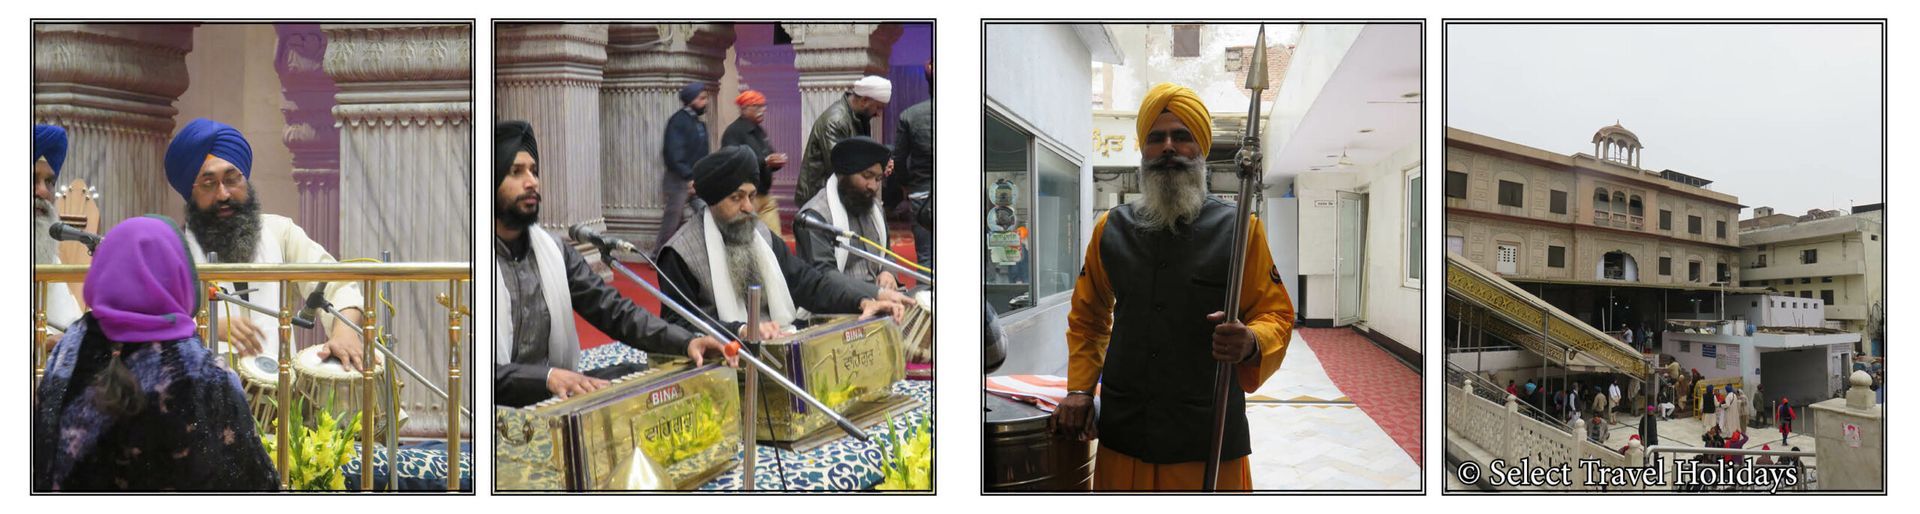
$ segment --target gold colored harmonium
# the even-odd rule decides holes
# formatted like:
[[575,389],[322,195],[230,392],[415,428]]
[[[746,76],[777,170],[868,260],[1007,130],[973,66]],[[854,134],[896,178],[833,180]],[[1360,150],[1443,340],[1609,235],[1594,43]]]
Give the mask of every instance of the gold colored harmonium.
[[[356,373],[317,358],[318,345],[297,353],[294,349],[294,316],[303,302],[296,282],[359,283],[366,300],[365,306],[336,306],[336,308],[361,307],[363,341],[380,340],[382,328],[378,318],[376,285],[383,282],[443,282],[448,289],[436,300],[448,309],[447,326],[449,353],[446,397],[448,458],[447,491],[458,491],[462,471],[457,463],[462,405],[462,345],[467,341],[463,321],[471,316],[463,295],[472,280],[470,263],[363,263],[257,264],[198,264],[196,268],[203,292],[221,282],[275,282],[281,292],[278,329],[280,354],[277,359],[260,356],[241,358],[233,355],[226,342],[215,342],[215,307],[208,301],[196,315],[200,339],[240,377],[258,424],[274,426],[275,462],[282,490],[290,487],[291,426],[277,420],[292,420],[294,403],[304,403],[305,419],[314,419],[312,413],[327,407],[340,417],[343,426],[358,416],[362,469],[361,490],[371,490],[374,480],[365,463],[372,463],[376,447],[405,421],[406,411],[382,412],[384,406],[397,403],[375,395],[397,395],[400,383],[384,370],[395,363],[382,356],[381,363]],[[72,264],[34,266],[35,344],[35,384],[44,376],[48,355],[38,341],[48,330],[45,308],[49,283],[82,283],[89,266]],[[380,352],[369,343],[362,354],[373,356]]]
[[[564,400],[552,399],[524,408],[496,407],[496,486],[505,491],[546,490],[603,491],[652,490],[692,490],[739,464],[742,442],[741,402],[743,369],[735,370],[718,361],[692,370],[684,358],[651,358],[648,370],[622,377],[606,388]],[[888,317],[864,320],[846,317],[824,319],[807,330],[762,344],[760,358],[860,427],[872,426],[921,405],[916,398],[891,392],[892,385],[905,377],[900,328]],[[846,435],[825,415],[803,403],[769,380],[763,380],[755,431],[758,440],[805,452]]]

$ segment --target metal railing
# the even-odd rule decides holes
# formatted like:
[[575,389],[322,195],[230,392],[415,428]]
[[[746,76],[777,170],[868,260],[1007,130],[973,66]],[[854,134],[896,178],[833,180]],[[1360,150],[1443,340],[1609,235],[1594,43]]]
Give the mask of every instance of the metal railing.
[[[1445,371],[1445,383],[1455,385],[1472,383],[1471,391],[1475,396],[1500,405],[1505,405],[1509,396],[1503,387],[1475,372],[1466,370],[1449,361]],[[1551,415],[1530,403],[1524,397],[1515,401],[1521,412],[1550,426],[1571,434],[1573,430],[1566,421],[1558,416]]]
[[[446,395],[447,409],[447,491],[459,491],[460,477],[460,427],[462,369],[460,356],[466,333],[462,320],[470,310],[462,293],[472,280],[471,263],[326,263],[320,264],[197,264],[201,292],[220,282],[277,282],[282,296],[279,300],[279,347],[277,385],[276,465],[282,491],[290,487],[288,468],[290,460],[294,353],[292,341],[295,313],[303,303],[295,282],[359,282],[365,298],[359,330],[364,345],[363,355],[372,356],[382,351],[377,345],[383,325],[378,324],[376,284],[387,282],[442,282],[446,284],[449,357]],[[45,375],[46,348],[38,343],[47,330],[46,299],[48,283],[77,283],[85,281],[88,265],[35,265],[34,270],[34,312],[35,384]],[[361,369],[361,491],[372,490],[377,404],[374,395],[380,375],[370,365]],[[218,323],[208,320],[215,307],[209,302],[196,316],[203,343],[213,348]],[[389,448],[390,460],[395,457],[396,448]],[[389,417],[398,419],[398,412],[388,412]]]

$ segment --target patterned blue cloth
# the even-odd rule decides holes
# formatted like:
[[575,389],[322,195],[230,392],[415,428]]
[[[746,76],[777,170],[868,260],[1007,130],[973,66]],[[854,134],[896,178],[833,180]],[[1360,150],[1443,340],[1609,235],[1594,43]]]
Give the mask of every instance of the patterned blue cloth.
[[[875,487],[882,481],[881,463],[884,441],[888,432],[883,422],[864,428],[872,437],[872,442],[861,442],[849,437],[844,437],[805,453],[783,450],[764,445],[758,446],[756,473],[756,490],[794,490],[798,491],[865,490]],[[892,386],[894,392],[909,395],[921,401],[923,405],[892,419],[896,431],[903,436],[930,414],[932,386],[928,381],[900,381]],[[583,352],[580,368],[589,370],[624,363],[645,361],[645,353],[620,344],[607,344]],[[737,490],[741,488],[741,473],[737,464],[703,486],[699,490]]]
[[[445,491],[447,478],[446,445],[444,440],[411,444],[403,444],[399,452],[398,472],[400,476],[397,489],[403,491]],[[472,448],[470,442],[462,442],[460,464],[461,468],[460,487],[462,491],[472,492]],[[352,459],[341,467],[346,476],[346,490],[359,491],[360,465],[360,446],[355,442]],[[387,453],[377,447],[374,457],[374,490],[387,490]]]

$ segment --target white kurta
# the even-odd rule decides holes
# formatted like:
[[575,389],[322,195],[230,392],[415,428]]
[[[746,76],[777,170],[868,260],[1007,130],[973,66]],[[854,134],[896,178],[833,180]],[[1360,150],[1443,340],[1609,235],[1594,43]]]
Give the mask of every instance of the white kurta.
[[[253,263],[271,264],[298,263],[305,264],[338,262],[322,246],[308,237],[303,230],[286,217],[272,214],[261,214],[260,241],[256,247]],[[233,306],[222,309],[221,319],[235,319],[243,313],[264,335],[262,342],[263,355],[277,360],[279,355],[279,319],[274,316]],[[327,297],[337,310],[364,307],[364,298],[357,283],[329,283]],[[276,311],[280,308],[281,292],[278,281],[247,282],[247,288],[256,290],[246,296],[250,301]],[[186,236],[190,251],[196,263],[204,263],[206,255],[190,230]],[[334,321],[333,316],[321,314],[315,324],[330,334]],[[302,298],[311,292],[316,283],[296,283]],[[234,284],[222,283],[222,287],[233,288]]]

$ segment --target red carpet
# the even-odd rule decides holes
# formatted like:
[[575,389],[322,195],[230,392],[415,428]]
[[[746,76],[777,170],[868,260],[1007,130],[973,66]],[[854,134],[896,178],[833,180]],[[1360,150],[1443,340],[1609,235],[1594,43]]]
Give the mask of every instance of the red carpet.
[[[656,315],[660,314],[660,302],[649,294],[645,290],[622,275],[616,273],[611,283],[620,293],[639,306]],[[589,349],[612,342],[611,338],[598,330],[576,314],[575,318],[582,349]],[[890,231],[888,244],[894,252],[903,256],[914,256],[914,250],[911,229],[894,229]],[[658,285],[657,270],[644,262],[622,262],[651,284]],[[790,250],[794,246],[790,235],[787,242]],[[909,286],[914,283],[910,278],[903,281]]]
[[1371,417],[1416,463],[1424,466],[1421,456],[1422,413],[1420,376],[1383,349],[1350,328],[1317,329],[1311,328],[1297,328],[1298,332],[1319,359],[1329,377],[1354,403]]

